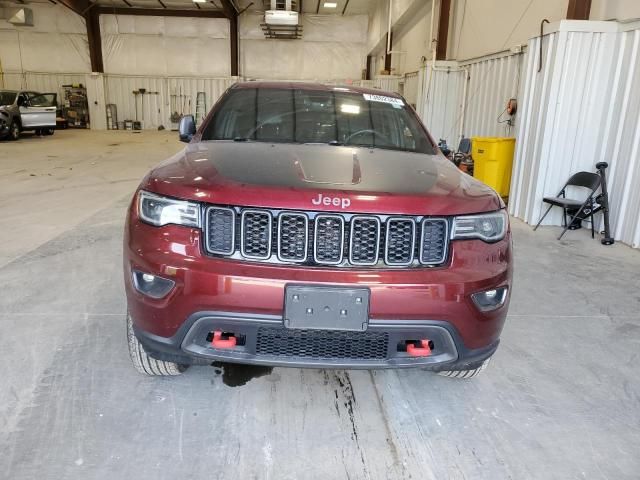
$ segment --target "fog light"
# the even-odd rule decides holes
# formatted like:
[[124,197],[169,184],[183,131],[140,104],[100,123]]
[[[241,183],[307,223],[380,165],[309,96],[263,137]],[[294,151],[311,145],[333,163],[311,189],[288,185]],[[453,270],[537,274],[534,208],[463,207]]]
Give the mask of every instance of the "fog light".
[[508,289],[507,287],[501,287],[499,288],[493,289],[473,294],[471,296],[476,306],[482,311],[490,311],[501,307],[506,301]]
[[165,297],[171,290],[176,283],[172,280],[134,270],[132,275],[133,279],[133,284],[137,291],[147,296],[157,299]]

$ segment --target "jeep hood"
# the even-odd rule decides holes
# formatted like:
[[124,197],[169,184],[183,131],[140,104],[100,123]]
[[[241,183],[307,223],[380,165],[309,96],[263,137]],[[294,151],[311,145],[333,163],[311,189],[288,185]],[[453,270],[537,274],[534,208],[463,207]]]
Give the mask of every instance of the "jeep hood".
[[[449,215],[497,210],[505,205],[493,190],[460,171],[440,153],[434,155],[370,148],[316,144],[277,144],[252,142],[212,141],[192,143],[183,151],[156,167],[144,180],[140,187],[165,195],[218,204],[294,209],[422,215]],[[327,197],[350,201],[327,205],[317,200]]]

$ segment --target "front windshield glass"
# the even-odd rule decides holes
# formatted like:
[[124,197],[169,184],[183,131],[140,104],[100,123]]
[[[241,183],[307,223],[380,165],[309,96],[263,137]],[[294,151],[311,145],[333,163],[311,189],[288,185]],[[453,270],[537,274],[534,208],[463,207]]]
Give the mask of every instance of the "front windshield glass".
[[418,122],[415,115],[401,98],[341,91],[337,89],[331,91],[279,88],[243,88],[231,91],[223,100],[212,120],[203,131],[202,140],[224,140],[293,143],[323,143],[328,144],[362,146],[434,154],[434,149]]
[[0,91],[0,105],[11,105],[14,103],[16,95],[18,95],[14,92],[2,91]]

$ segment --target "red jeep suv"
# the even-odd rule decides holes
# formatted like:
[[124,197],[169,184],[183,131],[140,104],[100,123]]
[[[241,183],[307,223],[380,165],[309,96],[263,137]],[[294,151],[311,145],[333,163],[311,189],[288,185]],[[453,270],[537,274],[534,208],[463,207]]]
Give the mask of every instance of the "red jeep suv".
[[491,189],[461,172],[443,156],[411,107],[398,95],[377,90],[301,83],[237,83],[222,96],[197,131],[192,116],[182,118],[179,137],[188,144],[184,150],[155,168],[144,178],[131,203],[126,223],[124,245],[124,273],[128,307],[128,340],[132,361],[140,372],[151,375],[176,375],[192,364],[210,364],[215,361],[276,366],[331,368],[391,368],[420,367],[454,377],[471,377],[481,371],[496,350],[509,303],[512,274],[512,248],[508,217],[501,198]]

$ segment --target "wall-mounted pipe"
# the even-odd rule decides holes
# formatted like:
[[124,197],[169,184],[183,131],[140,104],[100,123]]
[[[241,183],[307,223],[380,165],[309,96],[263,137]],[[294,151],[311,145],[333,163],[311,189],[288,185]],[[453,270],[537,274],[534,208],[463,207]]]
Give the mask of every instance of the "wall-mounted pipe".
[[432,4],[431,18],[430,27],[430,35],[432,58],[430,68],[428,73],[427,86],[426,90],[425,99],[429,98],[431,82],[436,59],[437,41],[434,37],[434,30],[435,10],[436,0],[431,0]]

